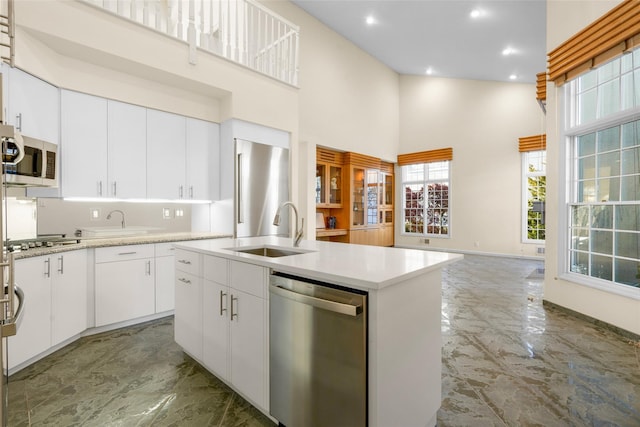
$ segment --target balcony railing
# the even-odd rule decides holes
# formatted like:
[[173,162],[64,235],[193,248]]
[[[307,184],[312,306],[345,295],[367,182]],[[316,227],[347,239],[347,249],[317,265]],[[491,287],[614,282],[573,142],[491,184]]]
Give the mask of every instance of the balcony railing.
[[14,34],[15,30],[14,23],[14,0],[2,0],[0,3],[0,56],[1,60],[8,63],[12,66],[14,65],[14,59],[15,55],[14,46]]
[[261,73],[295,86],[298,80],[299,27],[279,16],[255,1],[251,0],[81,0],[175,38],[186,41],[189,46],[189,61],[195,64],[197,60],[198,48],[223,57]]

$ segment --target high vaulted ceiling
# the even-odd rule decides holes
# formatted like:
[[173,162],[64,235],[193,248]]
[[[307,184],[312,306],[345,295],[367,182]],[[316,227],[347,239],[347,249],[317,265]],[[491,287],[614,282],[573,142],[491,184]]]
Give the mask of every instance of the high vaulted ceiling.
[[546,70],[546,0],[376,0],[292,0],[301,8],[400,74],[423,75],[427,74],[437,77],[534,83],[538,73]]

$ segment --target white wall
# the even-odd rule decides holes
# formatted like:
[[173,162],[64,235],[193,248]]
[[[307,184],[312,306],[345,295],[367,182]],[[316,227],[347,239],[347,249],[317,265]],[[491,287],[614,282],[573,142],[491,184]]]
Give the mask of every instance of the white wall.
[[[535,98],[535,85],[525,84],[438,78],[422,76],[400,76],[400,153],[409,153],[449,147],[453,147],[453,160],[451,164],[451,188],[450,192],[451,224],[451,238],[429,238],[430,242],[427,246],[420,238],[399,234],[401,227],[396,226],[396,245],[522,256],[536,256],[537,245],[522,243],[522,206],[521,155],[518,150],[518,137],[544,133],[544,115]],[[399,170],[396,179],[396,218],[401,218],[401,200],[402,196],[401,177]]]
[[[560,130],[559,125],[562,113],[559,107],[561,88],[557,88],[549,81],[547,88],[547,220],[544,299],[640,335],[640,301],[610,293],[562,279],[562,275],[566,268],[561,262],[563,257],[559,250],[562,241],[566,238],[564,230],[559,229],[559,217],[563,208],[558,203],[564,180],[560,154],[565,148],[559,136]],[[560,1],[549,1],[547,8],[547,50],[550,51],[617,5],[621,1],[615,0],[570,2]]]

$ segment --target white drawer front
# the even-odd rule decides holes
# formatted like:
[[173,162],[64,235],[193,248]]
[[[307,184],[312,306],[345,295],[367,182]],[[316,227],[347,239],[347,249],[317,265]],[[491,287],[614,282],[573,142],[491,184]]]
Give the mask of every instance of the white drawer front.
[[175,260],[176,270],[182,271],[196,276],[200,276],[200,264],[201,256],[199,253],[177,249],[176,248],[175,255]]
[[266,298],[267,287],[266,278],[265,267],[258,266],[241,262],[231,261],[230,266],[230,286],[237,289],[262,298]]
[[154,258],[155,254],[154,245],[150,244],[145,244],[143,245],[129,245],[100,248],[95,248],[95,262],[98,263],[123,261],[124,260],[147,258]]
[[204,270],[203,274],[205,279],[224,285],[228,285],[228,260],[222,258],[206,255],[205,255],[203,260],[204,264],[203,268]]
[[155,246],[155,255],[156,257],[167,256],[173,256],[175,253],[174,243],[172,242],[168,242],[164,243],[156,243]]

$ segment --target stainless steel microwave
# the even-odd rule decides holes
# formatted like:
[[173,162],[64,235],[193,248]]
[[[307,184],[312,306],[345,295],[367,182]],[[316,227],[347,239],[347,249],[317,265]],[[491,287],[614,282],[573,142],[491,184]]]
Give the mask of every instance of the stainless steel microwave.
[[1,126],[2,144],[3,178],[7,185],[14,186],[33,186],[58,187],[57,165],[58,164],[57,145],[52,143],[21,135],[16,131],[12,131],[10,126]]

